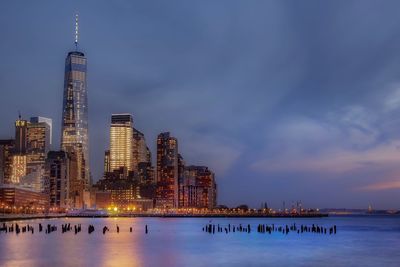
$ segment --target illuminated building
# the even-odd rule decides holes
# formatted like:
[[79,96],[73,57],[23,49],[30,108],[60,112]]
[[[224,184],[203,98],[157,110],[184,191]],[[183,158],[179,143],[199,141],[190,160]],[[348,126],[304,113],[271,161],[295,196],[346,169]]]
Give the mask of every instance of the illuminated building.
[[21,182],[21,178],[27,174],[26,166],[27,168],[27,159],[26,155],[27,147],[27,126],[28,124],[26,120],[22,120],[20,114],[18,119],[16,120],[15,125],[15,145],[14,150],[11,157],[11,172],[10,183],[14,184],[18,184]]
[[51,119],[44,118],[48,121],[41,121],[37,118],[43,118],[41,117],[33,117],[29,123],[28,123],[26,135],[27,149],[27,154],[29,154],[30,162],[34,163],[37,162],[43,162],[47,154],[50,149],[51,139]]
[[[30,122],[21,119],[21,115],[15,122],[15,145],[11,157],[11,173],[9,181],[10,183],[17,184],[39,191],[43,191],[45,181],[43,180],[44,174],[44,165],[46,156],[50,146],[50,128],[51,120],[46,118],[38,117],[33,117]],[[43,122],[44,119],[47,122]]]
[[133,169],[133,127],[132,129],[133,123],[132,116],[129,114],[113,114],[111,118],[110,137],[110,171],[116,170],[123,166],[128,171],[132,171]]
[[83,172],[85,171],[81,163],[84,162],[82,150],[82,146],[76,145],[76,150],[68,152],[70,159],[69,182],[69,200],[72,207],[77,208],[82,208],[85,206],[84,199],[84,194],[88,189],[86,186],[85,181],[80,178],[84,175]]
[[143,134],[133,128],[133,122],[131,114],[113,114],[111,118],[110,137],[110,150],[105,152],[104,163],[104,175],[102,179],[97,182],[95,186],[98,190],[96,194],[96,207],[115,206],[120,208],[124,207],[126,208],[135,206],[143,208],[147,207],[150,202],[152,208],[155,188],[151,185],[154,175],[154,170],[151,165],[151,156],[148,151]]
[[138,165],[138,169],[137,173],[139,181],[142,184],[151,184],[155,183],[154,178],[155,173],[154,172],[154,168],[151,164],[151,162],[140,162]]
[[11,163],[12,169],[10,182],[13,184],[19,184],[21,180],[21,178],[25,176],[26,174],[26,155],[23,155],[16,154],[12,155],[12,161]]
[[111,199],[111,192],[103,191],[98,191],[95,194],[96,209],[106,209],[110,207],[111,207],[112,202]]
[[136,207],[144,209],[145,207],[149,208],[148,204],[151,203],[151,207],[153,207],[153,200],[141,195],[141,189],[142,189],[133,173],[134,172],[130,172],[131,175],[127,176],[123,174],[124,166],[119,170],[115,170],[112,172],[106,173],[105,177],[97,182],[95,186],[97,188],[96,197],[96,208],[104,208],[110,206],[114,206],[120,208]]
[[110,150],[106,150],[105,152],[104,159],[104,173],[109,172],[111,171],[110,160]]
[[19,119],[15,121],[15,148],[14,152],[19,155],[24,154],[26,153],[27,145],[27,126],[28,122],[26,120],[22,120],[21,117],[21,115],[19,115]]
[[156,204],[157,208],[178,208],[178,143],[176,138],[170,136],[170,132],[166,132],[158,135],[157,142],[157,181]]
[[[62,123],[61,136],[61,149],[69,154],[72,161],[75,161],[70,170],[70,197],[73,201],[73,205],[78,208],[82,207],[83,199],[83,192],[89,188],[91,184],[90,170],[89,165],[89,146],[88,123],[88,108],[87,85],[87,60],[83,52],[78,51],[78,28],[76,28],[76,35],[75,42],[76,50],[68,53],[65,62],[65,72],[63,98]],[[76,26],[77,22],[78,17],[76,17]]]
[[185,162],[181,154],[178,154],[178,198],[179,204],[178,202],[178,207],[182,207],[185,206],[181,203],[184,203],[184,194],[183,187],[185,180]]
[[195,166],[191,166],[185,167],[185,172],[182,184],[180,188],[181,193],[180,204],[181,207],[189,207],[206,208],[211,209],[215,207],[217,203],[217,186],[215,180],[214,173],[204,166]]
[[[214,173],[204,166],[192,166],[185,167],[185,178],[187,181],[183,182],[187,184],[183,190],[187,190],[189,195],[185,196],[186,202],[184,205],[191,203],[196,203],[197,207],[210,209],[214,208],[217,204],[217,186],[215,180]],[[193,200],[194,195],[198,199]]]
[[27,125],[26,137],[26,141],[27,171],[26,170],[27,175],[22,182],[36,190],[43,192],[45,187],[44,173],[45,169],[45,162],[47,154],[50,149],[51,139],[51,119],[40,117],[32,117],[30,121]]
[[12,163],[12,153],[14,149],[15,141],[16,140],[10,139],[8,140],[0,140],[0,185],[5,184],[11,183]]
[[47,209],[49,202],[48,197],[46,194],[34,191],[26,188],[22,188],[16,185],[2,185],[0,188],[0,202],[8,206],[9,208],[9,212],[17,213],[36,212]]
[[15,146],[13,154],[11,157],[11,174],[10,183],[14,184],[18,184],[21,182],[21,178],[26,175],[26,158],[27,136],[28,122],[21,119],[21,115],[19,115],[19,119],[15,121]]
[[30,119],[30,123],[46,123],[49,127],[49,137],[48,150],[50,150],[52,143],[52,119],[43,117],[38,116],[40,117],[31,117]]
[[70,159],[67,153],[63,151],[50,151],[46,160],[45,167],[45,176],[48,181],[48,188],[45,190],[49,196],[51,206],[63,208],[69,208],[69,179],[70,163],[71,165]]

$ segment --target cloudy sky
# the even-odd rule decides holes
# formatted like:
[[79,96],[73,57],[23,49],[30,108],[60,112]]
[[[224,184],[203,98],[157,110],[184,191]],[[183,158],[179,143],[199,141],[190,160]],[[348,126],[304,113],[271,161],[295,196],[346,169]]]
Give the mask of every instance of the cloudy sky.
[[108,146],[110,113],[129,112],[133,114],[135,127],[142,131],[154,154],[155,138],[159,132],[169,131],[178,138],[180,152],[188,164],[207,165],[215,171],[219,189],[219,203],[230,205],[246,203],[257,208],[264,201],[279,209],[284,201],[288,204],[301,200],[305,206],[365,208],[370,204],[375,208],[400,208],[400,21],[398,1],[232,1],[136,1],[128,0],[106,1],[7,1],[0,2],[0,138],[11,138],[14,132],[13,123],[20,110],[24,118],[38,115],[53,118],[55,150],[59,147],[65,55],[74,47],[74,12],[80,15],[80,49],[86,53],[88,60],[89,121],[91,167],[95,181],[101,176],[103,152]]

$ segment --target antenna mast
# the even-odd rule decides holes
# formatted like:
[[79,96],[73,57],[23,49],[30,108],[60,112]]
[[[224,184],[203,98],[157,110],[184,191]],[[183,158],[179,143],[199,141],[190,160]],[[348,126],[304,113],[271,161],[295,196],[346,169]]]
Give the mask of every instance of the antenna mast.
[[75,17],[75,43],[74,41],[76,50],[78,50],[78,43],[79,31],[78,18],[78,14],[76,14]]

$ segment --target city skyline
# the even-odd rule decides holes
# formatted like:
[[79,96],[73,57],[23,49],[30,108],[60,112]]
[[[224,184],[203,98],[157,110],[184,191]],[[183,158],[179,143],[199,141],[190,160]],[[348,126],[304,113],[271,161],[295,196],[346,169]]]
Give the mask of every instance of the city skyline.
[[[263,202],[279,208],[281,201],[303,201],[307,206],[328,207],[367,207],[369,203],[378,208],[398,208],[400,181],[400,151],[398,147],[400,136],[400,122],[396,117],[400,111],[399,91],[396,84],[399,79],[399,72],[384,67],[398,64],[400,57],[394,53],[382,55],[378,64],[373,64],[364,70],[374,76],[368,81],[349,81],[362,73],[352,65],[330,78],[329,67],[335,58],[321,55],[333,48],[320,39],[317,55],[305,55],[292,47],[261,49],[258,54],[233,52],[235,61],[224,67],[220,67],[217,78],[204,70],[214,63],[209,55],[214,51],[208,42],[196,46],[196,37],[204,41],[200,31],[186,37],[183,25],[172,31],[179,22],[169,21],[166,32],[177,34],[184,44],[191,44],[196,51],[183,50],[188,58],[178,57],[181,67],[174,69],[172,65],[160,66],[171,52],[176,56],[180,54],[165,35],[161,34],[161,22],[151,19],[151,26],[146,24],[151,16],[151,5],[147,19],[133,19],[122,9],[135,10],[128,2],[116,7],[122,14],[121,19],[111,22],[120,27],[118,32],[105,28],[114,38],[103,40],[94,22],[104,25],[100,18],[105,11],[101,5],[91,15],[86,4],[79,11],[82,27],[81,50],[90,57],[89,94],[89,110],[90,139],[100,145],[90,149],[91,165],[96,182],[103,170],[104,151],[108,149],[109,118],[112,113],[129,112],[145,136],[154,154],[156,137],[160,132],[169,131],[178,139],[186,159],[194,164],[211,166],[218,178],[219,204],[237,205],[242,203],[257,207]],[[45,25],[47,39],[52,40],[52,49],[44,48],[35,43],[35,35],[14,34],[9,36],[4,44],[0,44],[1,54],[5,60],[0,73],[2,93],[10,98],[0,109],[0,139],[11,138],[13,131],[12,126],[20,109],[23,117],[42,116],[53,119],[53,125],[60,125],[62,90],[63,56],[75,47],[66,47],[65,43],[73,44],[71,21],[75,13],[69,5],[64,11],[58,10],[59,19],[55,19],[52,27]],[[266,67],[273,83],[261,79],[265,84],[250,84],[252,73],[240,77],[245,71],[246,58],[255,58],[261,55],[272,58],[273,64]],[[298,64],[308,60],[310,69],[313,63],[324,66],[317,76],[301,73]],[[153,29],[161,35],[156,40],[170,42],[166,48],[154,44],[149,48],[144,47],[154,41],[140,27]],[[334,50],[338,54],[336,69],[348,61],[343,57],[348,51]],[[198,69],[190,62],[190,56],[204,52],[205,59],[196,58]],[[239,75],[233,82],[222,79],[225,71]],[[388,34],[381,37],[382,42],[388,39],[389,49],[400,41],[390,39]],[[29,64],[45,51],[44,64]],[[123,25],[123,21],[135,23],[136,35]],[[43,19],[20,12],[32,20],[33,25],[39,25]],[[12,65],[8,53],[16,55],[19,49],[25,57],[18,57]],[[221,42],[216,36],[217,32],[211,30],[203,34]],[[204,23],[210,14],[204,14],[199,10],[199,22]],[[265,37],[263,33],[249,32],[249,38]],[[33,47],[25,48],[21,39],[28,38]],[[217,9],[218,14],[224,14],[232,24],[233,18],[221,9]],[[282,53],[291,52],[291,56],[267,54],[277,50]],[[367,52],[384,46],[376,43],[374,47],[364,47]],[[58,127],[53,127],[55,139],[60,136]],[[284,9],[284,5],[269,4],[271,8]],[[6,5],[2,10],[13,9],[19,5]],[[24,54],[29,49],[35,49],[33,56]],[[108,61],[109,69],[101,65],[104,58]],[[43,17],[55,16],[44,9]],[[189,19],[187,14],[175,18],[179,20]],[[8,23],[8,27],[22,27],[17,23]],[[41,32],[31,25],[33,32],[39,36]],[[12,79],[16,68],[20,79]],[[263,20],[259,14],[251,23]],[[341,41],[355,41],[349,35]],[[252,26],[242,21],[238,28],[248,26]],[[184,7],[187,12],[198,12],[189,7]],[[229,95],[229,88],[234,88],[234,97]],[[223,66],[224,59],[220,57],[217,62]],[[128,62],[135,58],[139,59],[133,65]],[[165,15],[164,20],[171,19],[166,13],[158,11]],[[176,72],[168,76],[170,67]],[[47,79],[38,79],[32,72]],[[248,18],[244,12],[237,17]],[[52,146],[57,146],[60,140],[56,139]],[[6,33],[9,29],[1,28],[1,33]],[[14,21],[5,14],[1,17]],[[275,86],[280,90],[266,89]],[[130,46],[123,46],[128,39]],[[291,60],[296,63],[293,70]],[[288,74],[292,80],[284,79]],[[282,22],[290,23],[282,17]],[[126,37],[123,33],[133,34]]]

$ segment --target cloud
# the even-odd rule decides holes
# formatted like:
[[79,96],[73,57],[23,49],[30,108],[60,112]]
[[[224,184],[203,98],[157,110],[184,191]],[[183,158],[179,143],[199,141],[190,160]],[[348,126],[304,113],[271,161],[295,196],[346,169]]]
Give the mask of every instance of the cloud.
[[265,173],[276,172],[298,172],[326,174],[339,174],[352,171],[358,171],[366,169],[387,168],[393,168],[400,165],[400,140],[396,139],[382,140],[378,138],[384,133],[377,127],[378,121],[378,115],[383,111],[378,109],[375,113],[361,105],[351,105],[313,118],[302,116],[297,116],[281,121],[277,126],[267,134],[266,143],[271,144],[267,146],[263,157],[251,165],[251,169]]
[[396,84],[395,86],[394,84],[394,88],[392,93],[386,97],[384,104],[385,108],[385,111],[389,111],[388,112],[396,110],[400,108],[400,84]]
[[209,134],[206,135],[193,132],[186,132],[181,140],[180,150],[185,160],[187,165],[204,165],[208,166],[216,173],[217,177],[222,177],[237,161],[243,152],[243,146],[235,141],[217,135]]
[[376,183],[368,185],[358,188],[358,190],[363,191],[378,191],[387,190],[400,189],[400,178],[399,176],[398,180],[392,181],[388,181]]
[[299,154],[295,156],[289,157],[274,158],[264,159],[254,163],[250,166],[254,170],[265,172],[317,172],[321,174],[338,174],[346,172],[376,168],[400,168],[400,140],[381,145],[364,151],[354,151],[342,149],[335,149],[328,151],[324,151],[314,155]]

